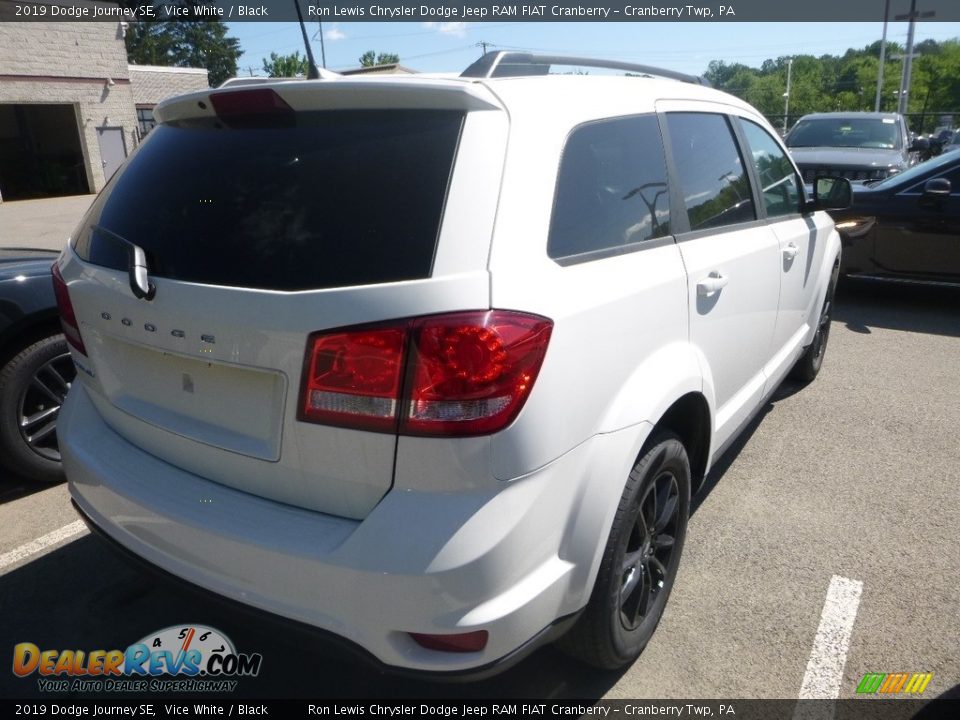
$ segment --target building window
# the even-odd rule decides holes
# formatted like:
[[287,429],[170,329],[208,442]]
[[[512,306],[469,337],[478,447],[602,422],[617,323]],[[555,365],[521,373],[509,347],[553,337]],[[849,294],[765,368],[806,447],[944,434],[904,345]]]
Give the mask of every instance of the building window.
[[140,137],[143,138],[154,128],[156,124],[153,113],[153,107],[148,108],[137,108],[137,115]]

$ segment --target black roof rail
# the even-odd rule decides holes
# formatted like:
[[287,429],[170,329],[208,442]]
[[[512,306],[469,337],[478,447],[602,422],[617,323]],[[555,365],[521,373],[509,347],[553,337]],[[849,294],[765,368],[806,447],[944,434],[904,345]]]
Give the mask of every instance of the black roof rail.
[[647,75],[667,78],[689,83],[704,85],[709,87],[710,83],[705,78],[647,65],[627,62],[573,56],[538,54],[524,52],[502,51],[493,51],[485,54],[460,74],[461,78],[482,78],[527,76],[548,74],[552,65],[580,66],[621,70]]

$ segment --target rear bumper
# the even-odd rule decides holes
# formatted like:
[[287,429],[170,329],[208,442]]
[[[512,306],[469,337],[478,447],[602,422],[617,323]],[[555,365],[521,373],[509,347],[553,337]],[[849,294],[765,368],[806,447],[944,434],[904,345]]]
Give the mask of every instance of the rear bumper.
[[128,563],[164,581],[177,585],[198,596],[209,598],[230,607],[235,611],[252,615],[258,624],[266,623],[291,632],[310,637],[317,645],[347,654],[357,662],[380,672],[421,679],[453,683],[478,681],[503,672],[524,659],[538,648],[551,642],[566,632],[579,618],[580,612],[560,618],[511,653],[489,664],[458,671],[421,671],[387,665],[360,646],[342,637],[296,621],[243,604],[212,592],[203,587],[187,581],[147,562],[108,535],[86,515],[74,501],[74,507],[91,532],[115,553]]
[[[489,491],[470,489],[464,493],[392,492],[361,522],[281,504],[205,480],[141,451],[107,426],[78,382],[65,403],[58,423],[62,456],[72,497],[81,513],[106,537],[144,561],[207,591],[344,638],[385,666],[447,675],[489,669],[517,657],[551,635],[550,627],[584,607],[619,492],[609,508],[585,501],[591,445],[606,458],[618,433],[588,442],[542,469],[515,481],[493,483]],[[444,653],[421,648],[406,633],[458,633],[482,629],[489,631],[489,643],[482,652]]]

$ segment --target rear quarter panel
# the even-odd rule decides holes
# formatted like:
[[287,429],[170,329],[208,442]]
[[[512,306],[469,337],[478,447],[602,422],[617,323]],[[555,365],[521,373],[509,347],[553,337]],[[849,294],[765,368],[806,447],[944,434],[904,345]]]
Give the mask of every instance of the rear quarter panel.
[[640,92],[631,98],[619,91],[615,102],[600,87],[596,101],[558,102],[556,94],[544,98],[538,113],[517,113],[511,118],[510,138],[490,261],[492,306],[546,315],[555,323],[548,352],[535,387],[519,417],[512,426],[492,437],[492,475],[508,480],[537,469],[592,437],[634,426],[639,437],[641,424],[653,421],[680,395],[702,389],[697,360],[689,344],[685,272],[680,254],[672,239],[661,239],[642,249],[615,256],[562,266],[547,256],[547,242],[559,164],[567,136],[575,126],[600,118],[653,113],[653,99]]

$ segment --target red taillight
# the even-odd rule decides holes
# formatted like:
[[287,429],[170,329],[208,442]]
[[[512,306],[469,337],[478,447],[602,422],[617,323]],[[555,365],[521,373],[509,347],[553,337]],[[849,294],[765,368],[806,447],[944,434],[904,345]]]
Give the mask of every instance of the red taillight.
[[311,335],[305,369],[300,420],[411,435],[463,436],[494,433],[509,424],[519,414],[540,369],[552,331],[552,322],[544,318],[515,312],[494,310],[459,313],[403,321],[384,326],[355,328]]
[[210,101],[218,117],[232,127],[244,127],[258,125],[266,121],[276,124],[292,125],[295,120],[295,112],[274,90],[267,88],[250,89],[220,92],[210,94]]
[[456,314],[419,320],[414,323],[414,335],[411,351],[409,383],[400,433],[436,435],[471,435],[492,433],[504,427],[515,418],[522,406],[540,369],[553,325],[546,319],[514,312],[489,311]]
[[403,325],[399,327],[384,327],[350,330],[312,336],[308,348],[301,419],[316,422],[383,431],[394,431],[397,423],[397,406],[401,385],[407,327]]
[[482,650],[486,647],[488,640],[488,631],[484,630],[455,634],[431,634],[409,633],[410,637],[418,644],[425,648],[445,652],[477,652]]
[[79,326],[66,284],[57,264],[53,264],[52,268],[53,286],[61,321],[61,326],[67,342],[86,357],[87,353],[80,332]]

